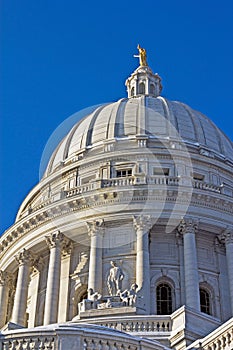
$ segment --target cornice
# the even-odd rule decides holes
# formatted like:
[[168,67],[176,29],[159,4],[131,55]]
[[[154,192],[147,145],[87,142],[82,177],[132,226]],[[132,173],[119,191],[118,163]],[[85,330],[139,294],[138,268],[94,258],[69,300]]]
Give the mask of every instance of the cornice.
[[22,238],[25,234],[38,228],[57,218],[76,212],[103,206],[107,206],[117,204],[132,203],[149,201],[156,202],[178,202],[183,204],[185,202],[200,208],[206,208],[231,215],[233,215],[233,200],[229,197],[216,193],[205,191],[203,189],[202,193],[196,193],[194,189],[191,201],[188,191],[181,196],[177,196],[178,192],[175,185],[168,189],[156,188],[147,185],[145,186],[120,187],[112,188],[102,188],[100,191],[96,190],[84,193],[75,194],[67,198],[62,199],[43,207],[37,211],[32,213],[16,222],[15,224],[6,231],[0,239],[0,257],[15,243]]

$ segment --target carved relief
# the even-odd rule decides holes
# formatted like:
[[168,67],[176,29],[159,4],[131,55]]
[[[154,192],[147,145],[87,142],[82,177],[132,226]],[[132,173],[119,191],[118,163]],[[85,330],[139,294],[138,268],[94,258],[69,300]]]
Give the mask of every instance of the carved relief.
[[26,250],[25,248],[15,256],[15,258],[20,267],[20,265],[22,265],[27,264],[32,265],[33,261],[34,261],[34,257],[29,250]]
[[134,216],[133,218],[133,222],[136,233],[138,231],[148,232],[151,229],[153,224],[152,219],[150,215],[140,215],[138,216]]
[[198,222],[191,218],[187,218],[182,219],[177,229],[180,234],[192,233],[195,234],[197,232],[198,228]]
[[87,227],[88,231],[88,235],[91,236],[98,234],[103,234],[104,226],[104,220],[102,219],[98,219],[100,220],[89,221],[91,222],[86,222]]

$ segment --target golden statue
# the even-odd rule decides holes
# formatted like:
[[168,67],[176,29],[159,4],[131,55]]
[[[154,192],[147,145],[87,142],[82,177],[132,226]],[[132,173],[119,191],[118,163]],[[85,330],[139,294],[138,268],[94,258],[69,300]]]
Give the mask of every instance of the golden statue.
[[139,57],[140,66],[148,66],[147,59],[147,54],[145,49],[139,46],[141,45],[138,44],[137,48],[139,51],[139,55],[134,55],[134,57]]

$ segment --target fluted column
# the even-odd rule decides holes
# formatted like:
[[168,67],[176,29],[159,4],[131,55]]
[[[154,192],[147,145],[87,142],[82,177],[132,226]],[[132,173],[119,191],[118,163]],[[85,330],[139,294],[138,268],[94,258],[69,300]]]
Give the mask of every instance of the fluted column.
[[31,254],[28,250],[24,249],[22,249],[24,250],[17,255],[16,254],[15,258],[19,265],[18,271],[18,275],[16,287],[16,291],[14,301],[12,316],[11,320],[12,322],[20,325],[25,326],[25,320],[27,304],[28,290],[29,281],[30,275],[30,270],[32,265],[33,259]]
[[102,248],[104,228],[103,229],[104,224],[103,220],[99,220],[97,221],[87,222],[88,233],[91,239],[90,246],[90,251],[89,270],[88,285],[88,289],[92,288],[95,291],[102,293]]
[[5,325],[6,321],[7,309],[9,293],[9,284],[11,277],[7,272],[0,270],[0,328],[1,328]]
[[182,220],[177,230],[183,235],[184,249],[184,261],[185,283],[185,292],[186,306],[190,307],[197,311],[200,311],[200,304],[199,285],[199,281],[197,260],[196,243],[195,234],[197,230],[197,222],[194,222],[191,218],[186,220]]
[[149,231],[152,225],[151,222],[151,216],[141,215],[133,218],[137,241],[136,250],[137,248],[136,263],[136,283],[140,292],[143,297],[143,300],[146,314],[150,312],[150,272],[149,249]]
[[232,316],[233,314],[233,229],[228,229],[224,232],[223,237],[225,241],[227,263],[228,275],[229,286],[230,296],[231,306]]
[[50,250],[49,266],[48,271],[47,284],[45,304],[44,321],[44,325],[52,324],[57,322],[58,312],[59,293],[60,285],[61,258],[61,252],[63,248],[64,244],[66,240],[64,235],[59,231],[58,231],[46,237],[46,242]]

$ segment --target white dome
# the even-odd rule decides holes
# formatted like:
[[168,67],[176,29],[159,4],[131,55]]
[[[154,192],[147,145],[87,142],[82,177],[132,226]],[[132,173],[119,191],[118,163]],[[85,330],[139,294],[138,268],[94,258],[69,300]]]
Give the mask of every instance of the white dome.
[[[144,134],[149,138],[167,139],[176,137],[173,130],[177,130],[180,137],[185,143],[212,153],[223,160],[228,160],[233,161],[233,145],[229,138],[208,118],[201,113],[192,109],[187,105],[183,103],[175,101],[170,101],[160,96],[155,97],[148,95],[139,95],[130,98],[120,99],[119,101],[98,107],[95,111],[88,115],[76,124],[58,146],[50,159],[45,175],[49,175],[65,163],[69,159],[84,151],[107,141],[116,139],[118,142],[122,139],[129,138]],[[171,124],[174,128],[170,128]]]

